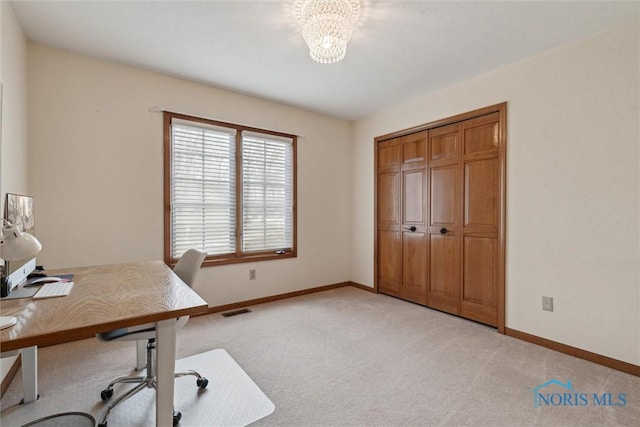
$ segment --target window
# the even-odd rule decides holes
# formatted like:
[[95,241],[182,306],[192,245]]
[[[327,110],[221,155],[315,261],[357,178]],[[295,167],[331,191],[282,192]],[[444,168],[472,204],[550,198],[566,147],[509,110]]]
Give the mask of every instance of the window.
[[165,261],[171,265],[190,247],[208,252],[204,265],[212,265],[296,256],[296,213],[295,204],[296,136],[166,112],[164,116],[165,172]]

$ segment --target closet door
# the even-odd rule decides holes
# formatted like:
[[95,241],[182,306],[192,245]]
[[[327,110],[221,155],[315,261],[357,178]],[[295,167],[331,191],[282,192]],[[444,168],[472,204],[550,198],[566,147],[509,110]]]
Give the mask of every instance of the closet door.
[[426,172],[425,165],[427,141],[427,132],[423,131],[380,143],[378,147],[378,186],[377,190],[378,200],[378,253],[378,285],[381,292],[426,305],[427,281],[426,212],[425,192],[426,188]]
[[376,138],[376,278],[378,291],[493,326],[504,333],[505,185],[506,104],[500,104],[421,126],[422,131],[406,134],[400,133]]
[[501,209],[499,151],[499,115],[495,113],[461,123],[462,129],[463,201],[464,209],[462,219],[462,267],[461,316],[495,326],[497,325],[499,253],[499,213]]
[[429,221],[428,234],[429,268],[428,306],[454,314],[460,314],[460,237],[461,233],[460,220],[461,215],[460,176],[460,155],[461,151],[460,130],[460,124],[455,124],[429,130],[429,155],[428,160],[429,182]]
[[378,145],[377,158],[377,242],[378,247],[377,256],[377,265],[378,287],[380,292],[399,297],[402,280],[401,203],[401,164],[402,148],[400,138],[382,142]]
[[401,196],[402,216],[402,281],[400,297],[407,300],[426,305],[427,285],[427,258],[426,231],[426,203],[425,199],[426,181],[426,169],[425,165],[427,142],[427,131],[404,136],[402,139],[402,192]]

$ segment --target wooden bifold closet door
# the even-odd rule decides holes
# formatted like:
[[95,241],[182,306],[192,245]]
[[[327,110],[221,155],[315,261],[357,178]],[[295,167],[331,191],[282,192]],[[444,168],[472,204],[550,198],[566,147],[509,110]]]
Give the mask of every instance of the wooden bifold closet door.
[[378,154],[378,235],[380,255],[378,284],[381,290],[385,293],[423,304],[427,294],[426,279],[426,267],[423,262],[426,257],[426,203],[425,199],[426,175],[425,161],[427,141],[427,132],[419,132],[380,143]]
[[405,134],[376,138],[376,283],[378,291],[496,327],[502,332],[504,328],[504,159],[506,104],[501,104],[409,131]]

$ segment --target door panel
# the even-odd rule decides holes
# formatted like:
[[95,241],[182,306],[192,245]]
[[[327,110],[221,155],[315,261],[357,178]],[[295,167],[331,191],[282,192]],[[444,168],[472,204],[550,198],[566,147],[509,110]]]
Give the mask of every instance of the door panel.
[[463,135],[464,155],[483,153],[492,153],[497,156],[499,144],[499,129],[498,125],[499,117],[497,113],[492,114],[463,122]]
[[493,123],[465,130],[465,146],[464,153],[467,154],[475,153],[485,151],[493,150],[497,148],[498,135],[497,130],[497,123]]
[[462,122],[463,134],[463,155],[464,179],[463,200],[464,208],[462,266],[463,270],[461,312],[462,316],[497,327],[498,305],[498,277],[499,263],[498,256],[499,214],[501,209],[500,192],[499,127],[497,113]]
[[457,161],[460,149],[459,144],[459,124],[455,124],[451,125],[429,130],[429,162],[451,160],[458,162]]
[[404,224],[413,223],[424,224],[424,169],[420,169],[403,172],[403,185],[404,215],[403,222]]
[[417,232],[403,232],[403,281],[401,291],[401,297],[414,302],[422,304],[426,304],[426,271],[427,263],[426,238],[425,233]]
[[425,228],[426,220],[425,194],[426,190],[425,158],[428,132],[421,132],[403,137],[403,141],[402,190],[402,282],[400,293],[401,298],[421,304],[426,304],[426,290],[427,253]]
[[402,265],[401,256],[402,252],[400,231],[389,231],[381,230],[378,234],[378,241],[379,245],[378,256],[378,279],[379,288],[385,292],[399,297],[402,277]]
[[399,226],[399,215],[400,211],[399,206],[400,197],[399,174],[397,173],[386,173],[380,175],[378,179],[378,222],[386,227],[395,226]]
[[378,286],[381,291],[399,297],[402,280],[402,266],[401,225],[401,160],[402,156],[401,145],[396,141],[390,140],[382,143],[378,146],[377,157],[378,168],[377,191],[377,260],[376,258]]
[[428,230],[429,240],[429,265],[427,301],[429,306],[441,310],[455,314],[459,314],[460,286],[460,246],[459,242],[460,210],[460,172],[459,159],[460,155],[459,124],[455,124],[431,130],[429,134],[429,151],[430,155],[429,172],[429,226]]
[[430,169],[430,223],[432,226],[441,225],[455,225],[458,212],[457,206],[459,203],[458,198],[459,194],[458,187],[458,168],[455,164],[454,166],[435,167]]
[[403,137],[402,149],[403,157],[403,163],[408,164],[406,163],[416,162],[424,164],[425,159],[426,143],[427,132],[418,132],[420,133],[413,134]]
[[459,248],[457,236],[432,234],[429,238],[429,254],[430,258],[429,267],[429,305],[434,308],[455,314],[459,314],[459,301],[460,297],[459,290]]
[[464,226],[485,226],[496,227],[498,219],[498,206],[497,202],[498,192],[498,159],[483,160],[470,162],[465,163],[464,190],[464,201],[465,210]]
[[497,326],[498,282],[498,250],[497,239],[484,237],[466,237],[464,241],[463,294],[461,304],[461,316],[493,326]]
[[400,154],[401,146],[397,144],[393,145],[387,144],[381,147],[378,151],[378,172],[383,172],[389,170],[397,170],[400,165]]
[[479,304],[486,304],[492,306],[496,306],[497,250],[496,239],[492,238],[476,237],[465,237],[464,242],[463,296],[463,300]]

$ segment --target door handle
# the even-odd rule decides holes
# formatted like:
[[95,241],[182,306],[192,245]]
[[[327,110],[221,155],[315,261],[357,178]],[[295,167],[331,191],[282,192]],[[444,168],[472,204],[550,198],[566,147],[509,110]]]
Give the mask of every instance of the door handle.
[[410,226],[412,227],[406,227],[403,229],[408,230],[412,232],[415,232],[417,228],[414,226]]
[[449,231],[444,227],[440,229],[440,233],[444,235],[445,234]]

